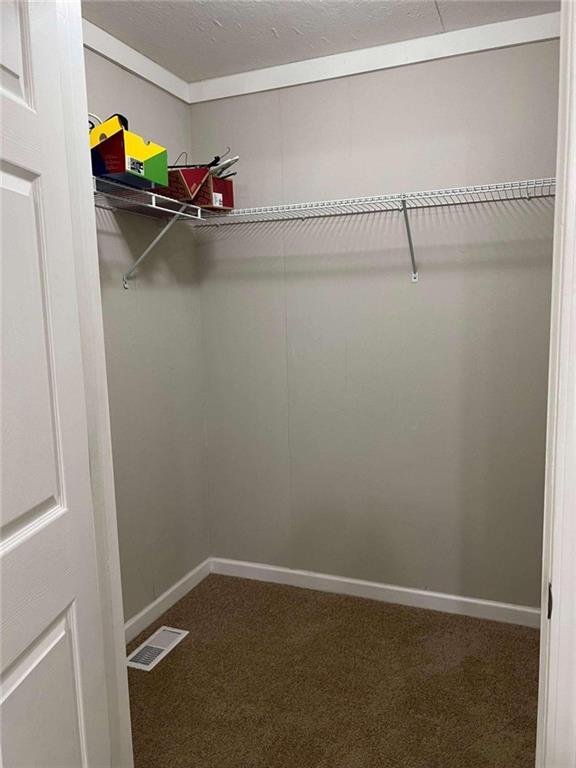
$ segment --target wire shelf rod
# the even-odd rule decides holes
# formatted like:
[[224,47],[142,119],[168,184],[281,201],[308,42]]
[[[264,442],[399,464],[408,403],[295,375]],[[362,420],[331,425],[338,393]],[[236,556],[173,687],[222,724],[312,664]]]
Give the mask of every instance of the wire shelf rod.
[[202,223],[203,228],[222,224],[233,225],[248,221],[252,223],[270,221],[276,221],[333,216],[355,215],[403,209],[404,203],[409,211],[414,209],[478,204],[492,202],[504,202],[516,200],[525,200],[555,196],[555,178],[528,181],[508,182],[496,184],[465,187],[400,194],[341,199],[337,200],[238,209],[225,213],[207,211]]
[[414,192],[339,199],[237,209],[227,212],[205,210],[188,203],[183,203],[148,190],[135,189],[107,179],[94,178],[95,206],[109,210],[137,213],[169,220],[123,278],[125,288],[132,274],[177,220],[186,220],[195,226],[214,227],[247,224],[356,216],[376,213],[401,212],[404,220],[411,260],[413,283],[418,281],[418,273],[409,218],[409,213],[418,210],[538,199],[555,197],[555,177]]

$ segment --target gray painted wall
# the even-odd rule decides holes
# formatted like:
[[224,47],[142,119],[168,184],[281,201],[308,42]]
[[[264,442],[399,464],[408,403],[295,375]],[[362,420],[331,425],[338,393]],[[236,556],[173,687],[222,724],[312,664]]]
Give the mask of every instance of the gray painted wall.
[[[116,216],[98,209],[97,219],[109,388],[122,577],[126,617],[132,617],[209,555],[208,532],[203,503],[203,422],[200,338],[200,285],[187,231],[176,227],[143,266],[127,292],[121,286],[121,276],[158,232],[159,223],[127,214]],[[189,109],[184,103],[87,50],[86,67],[89,109],[104,118],[117,111],[127,116],[134,131],[168,147],[170,159],[189,146]]]
[[[210,554],[535,606],[539,595],[548,329],[553,206],[547,201],[415,213],[412,220],[422,280],[412,286],[403,223],[394,215],[223,229],[193,237],[184,224],[175,228],[125,292],[119,278],[158,229],[147,219],[97,212],[125,607],[129,618]],[[134,130],[169,147],[171,159],[192,143],[195,157],[205,158],[229,145],[242,156],[237,184],[237,204],[243,206],[412,190],[554,175],[558,50],[552,41],[189,107],[91,52],[86,53],[89,105],[103,117],[117,110],[127,115]]]
[[[202,278],[203,363],[207,425],[206,498],[212,554],[531,606],[539,602],[548,335],[553,205],[543,201],[417,213],[413,218],[413,232],[420,266],[420,284],[411,285],[403,222],[395,215],[221,229],[204,236],[196,254]],[[237,205],[243,206],[414,190],[554,175],[555,166],[558,46],[552,41],[191,106],[191,133],[194,156],[205,157],[229,145],[242,156],[237,185]]]

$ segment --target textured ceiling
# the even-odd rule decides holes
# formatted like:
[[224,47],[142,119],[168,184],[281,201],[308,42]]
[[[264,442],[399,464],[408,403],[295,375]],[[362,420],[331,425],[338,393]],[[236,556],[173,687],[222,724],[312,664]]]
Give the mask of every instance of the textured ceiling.
[[83,0],[83,17],[187,81],[196,81],[363,48],[484,24],[556,11],[560,4],[559,0]]

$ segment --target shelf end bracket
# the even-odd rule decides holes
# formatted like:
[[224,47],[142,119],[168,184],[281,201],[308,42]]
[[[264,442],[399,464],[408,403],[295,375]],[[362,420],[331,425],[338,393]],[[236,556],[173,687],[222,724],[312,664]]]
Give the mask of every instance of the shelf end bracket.
[[402,201],[402,209],[406,231],[408,241],[412,270],[412,274],[411,279],[413,283],[417,283],[419,278],[417,265],[416,263],[413,243],[408,214],[406,203],[406,199],[403,196]]
[[170,229],[176,221],[180,218],[179,214],[184,211],[187,206],[186,205],[182,205],[178,212],[174,214],[155,237],[128,271],[122,275],[122,281],[124,289],[128,289],[128,282],[138,267],[162,239]]

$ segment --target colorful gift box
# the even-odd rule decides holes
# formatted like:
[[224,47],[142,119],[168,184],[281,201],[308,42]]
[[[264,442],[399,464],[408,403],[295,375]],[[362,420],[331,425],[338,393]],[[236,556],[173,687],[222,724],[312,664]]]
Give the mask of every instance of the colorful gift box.
[[90,131],[90,143],[93,175],[110,179],[141,188],[149,188],[157,185],[166,186],[168,182],[167,153],[165,148],[152,142],[147,142],[141,137],[127,130],[119,116],[115,115]]

